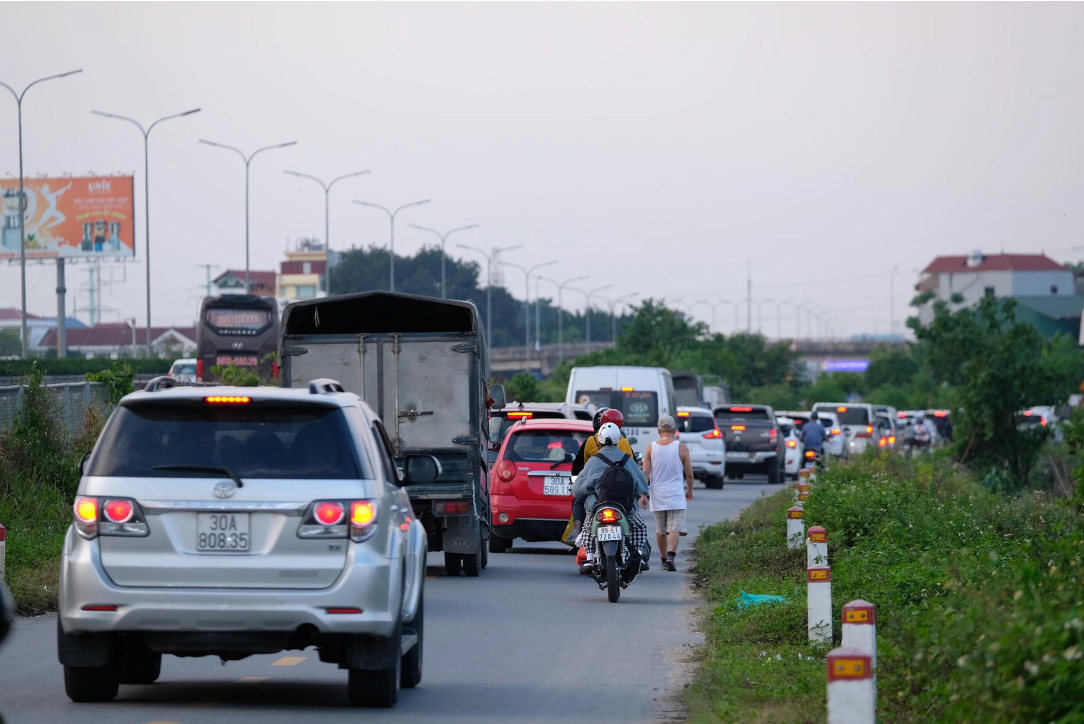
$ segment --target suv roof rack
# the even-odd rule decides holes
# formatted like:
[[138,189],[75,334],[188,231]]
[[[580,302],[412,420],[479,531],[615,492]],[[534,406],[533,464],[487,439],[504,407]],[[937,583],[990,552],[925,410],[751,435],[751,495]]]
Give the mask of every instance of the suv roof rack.
[[161,375],[150,380],[143,389],[146,392],[154,392],[165,389],[169,389],[178,386],[177,380],[167,375]]
[[346,392],[344,388],[339,381],[328,378],[319,378],[310,381],[308,386],[310,394],[329,394]]

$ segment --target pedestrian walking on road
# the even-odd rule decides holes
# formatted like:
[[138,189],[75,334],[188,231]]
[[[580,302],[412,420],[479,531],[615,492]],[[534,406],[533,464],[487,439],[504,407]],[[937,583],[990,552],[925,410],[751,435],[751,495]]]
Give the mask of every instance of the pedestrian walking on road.
[[688,500],[692,500],[693,474],[690,455],[687,446],[677,440],[675,420],[670,416],[664,415],[658,419],[659,440],[648,447],[643,462],[643,470],[649,481],[649,498],[640,502],[642,506],[649,503],[656,520],[656,535],[663,568],[668,571],[676,571],[675,559],[680,537],[687,535],[686,515]]

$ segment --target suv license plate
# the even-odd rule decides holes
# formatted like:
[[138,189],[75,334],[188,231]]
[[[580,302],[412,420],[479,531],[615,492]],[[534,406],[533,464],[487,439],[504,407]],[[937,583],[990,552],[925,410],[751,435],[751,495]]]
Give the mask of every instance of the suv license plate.
[[201,553],[222,552],[248,552],[250,548],[250,513],[197,513],[197,531],[196,550]]
[[555,476],[550,476],[545,478],[544,485],[544,494],[548,496],[568,496],[572,494],[572,483],[570,478]]
[[602,541],[618,541],[622,539],[622,531],[620,526],[600,526],[597,530],[597,540]]

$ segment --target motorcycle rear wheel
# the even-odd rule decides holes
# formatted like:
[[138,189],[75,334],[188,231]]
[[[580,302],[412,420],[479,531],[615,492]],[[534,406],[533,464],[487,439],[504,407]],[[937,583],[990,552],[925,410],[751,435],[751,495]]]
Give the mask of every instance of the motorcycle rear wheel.
[[618,602],[620,595],[620,585],[619,581],[620,575],[617,565],[616,558],[609,556],[606,559],[607,594],[609,602],[614,603]]

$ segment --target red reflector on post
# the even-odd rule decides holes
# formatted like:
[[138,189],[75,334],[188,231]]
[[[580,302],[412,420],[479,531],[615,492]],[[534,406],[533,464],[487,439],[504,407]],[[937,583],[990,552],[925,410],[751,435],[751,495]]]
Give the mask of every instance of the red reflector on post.
[[816,582],[822,583],[825,582],[831,582],[831,572],[829,567],[813,567],[807,569],[807,581],[811,583]]
[[354,607],[328,607],[326,610],[328,614],[362,614],[362,609]]
[[860,650],[851,648],[838,648],[829,653],[827,657],[828,675],[829,682],[840,680],[856,680],[869,679],[873,677],[872,664],[872,657]]
[[0,542],[5,542],[6,540],[6,528],[2,525],[0,525]]
[[859,599],[844,605],[842,609],[842,623],[847,624],[872,625],[876,623],[875,613],[875,609],[874,605],[866,601]]
[[787,512],[787,519],[804,519],[804,512],[802,508],[796,506],[788,509]]
[[821,526],[811,526],[806,534],[809,541],[819,543],[825,543],[827,540],[827,536],[826,529]]

